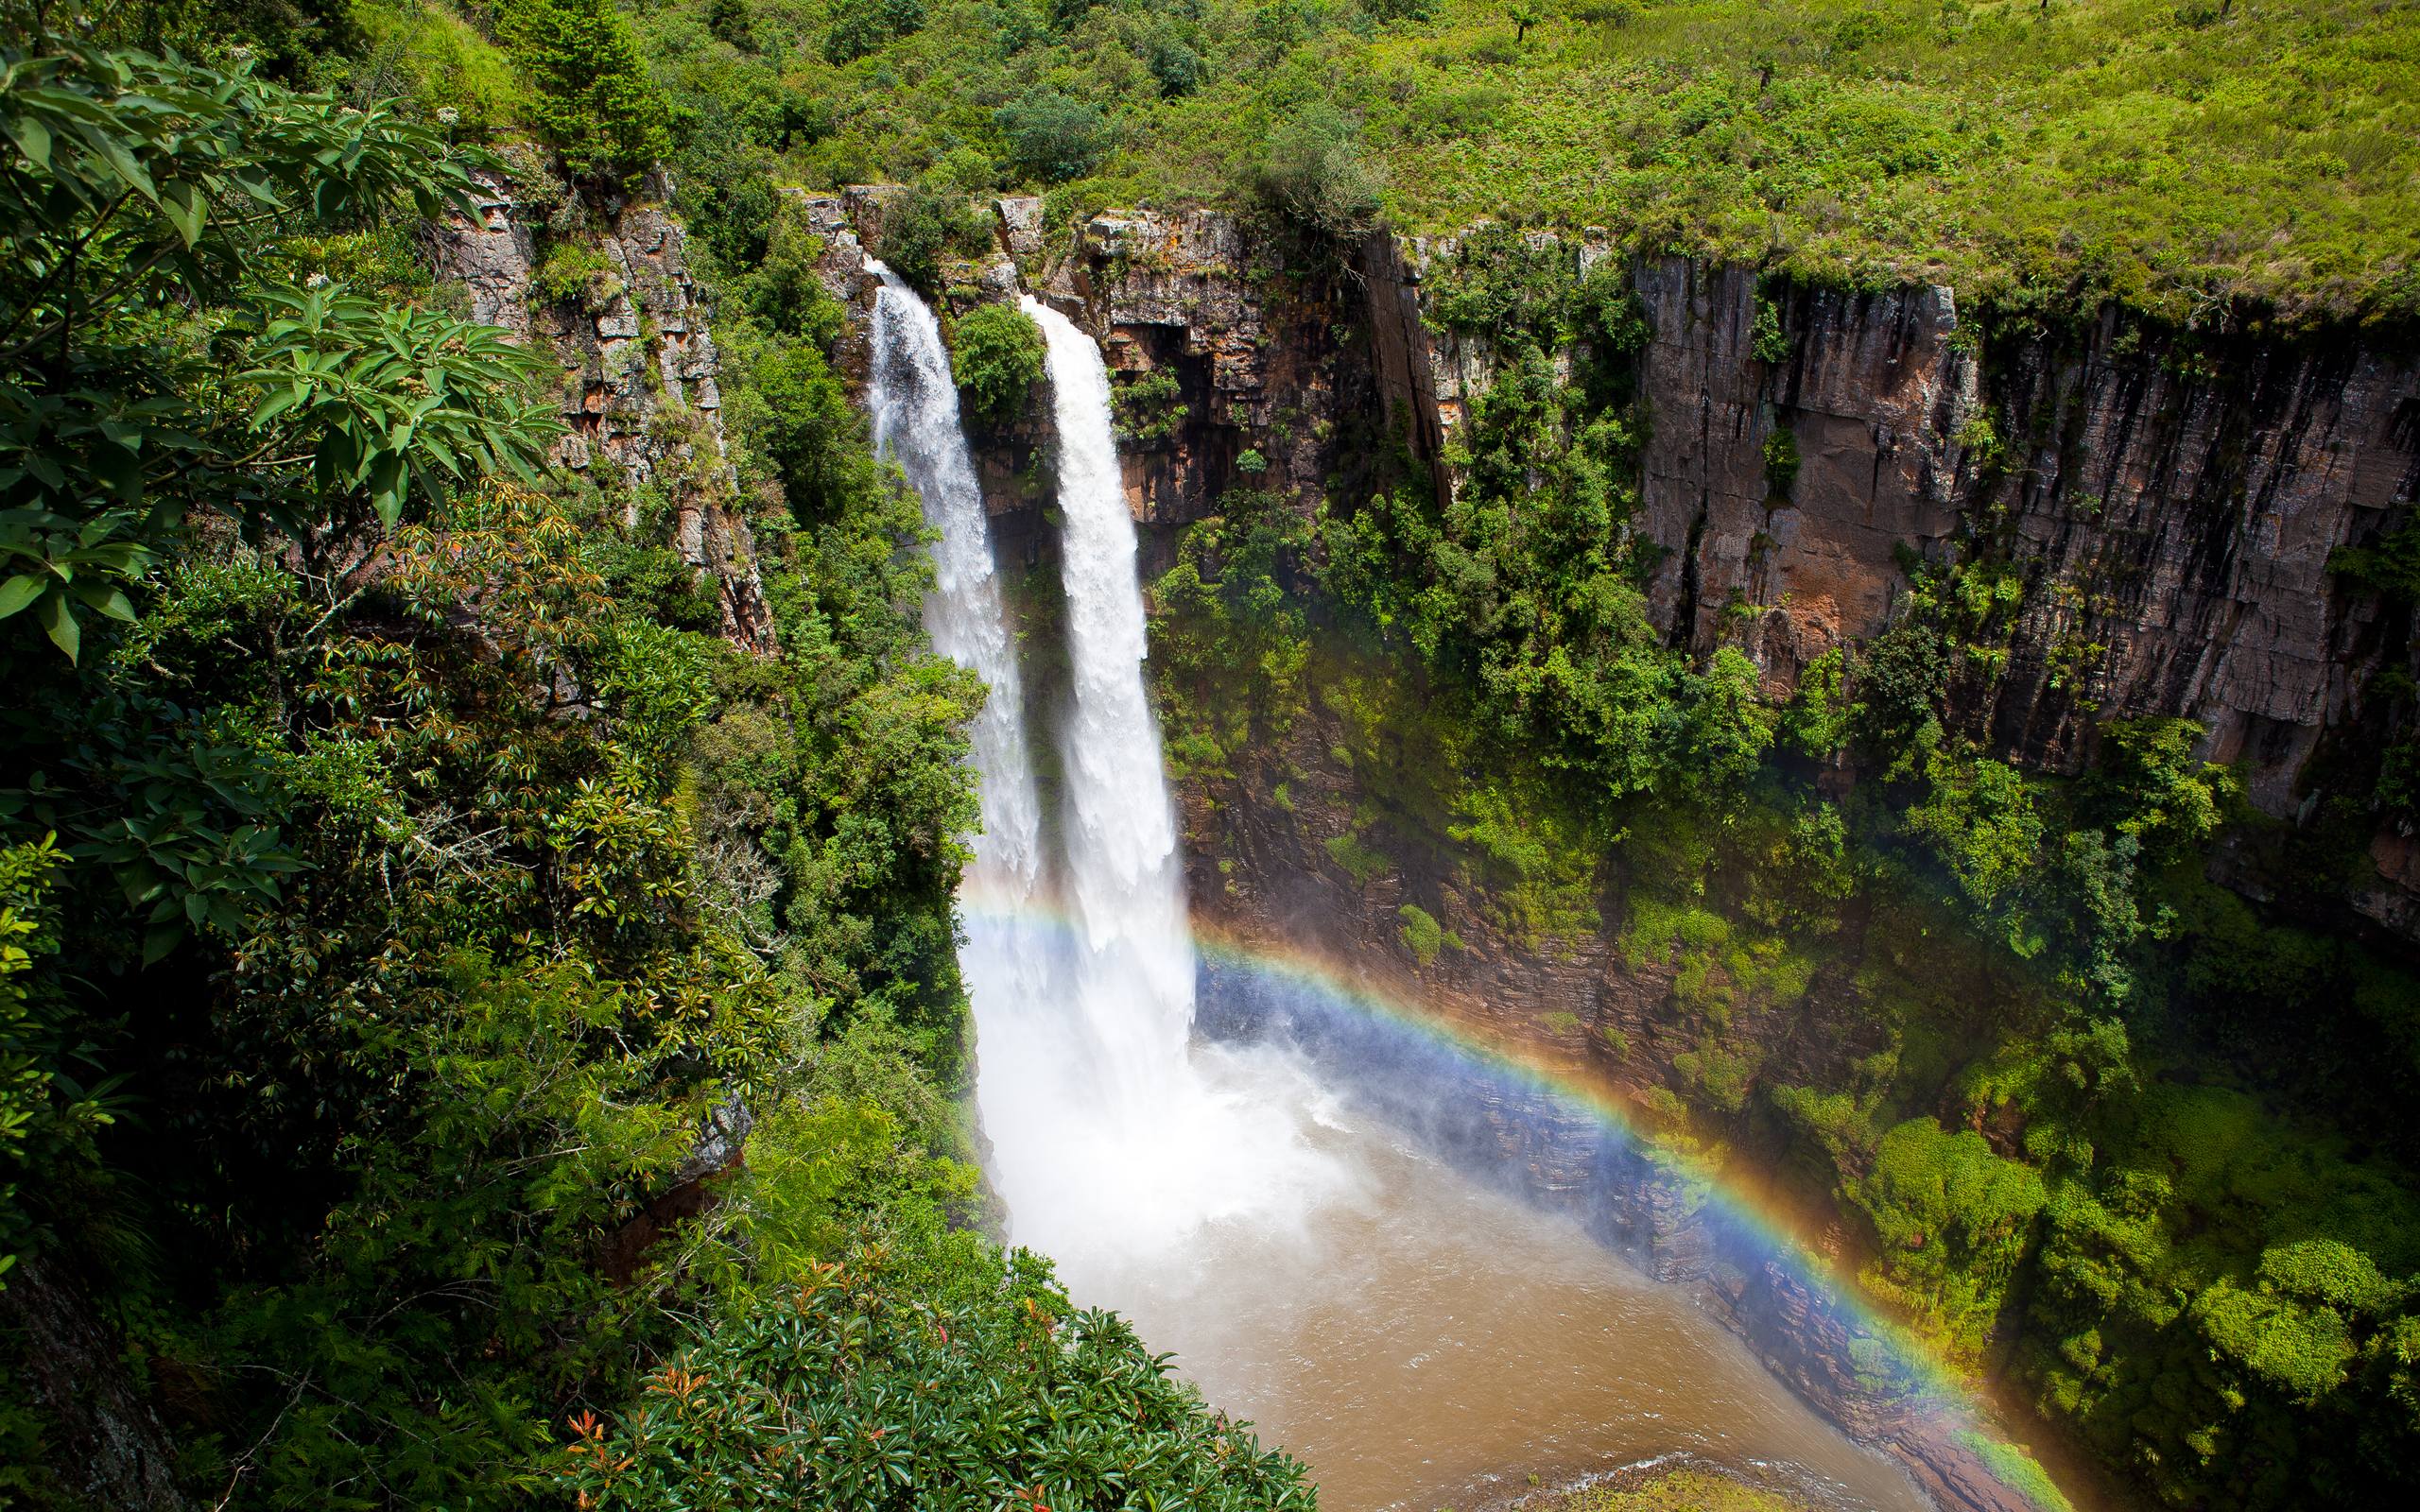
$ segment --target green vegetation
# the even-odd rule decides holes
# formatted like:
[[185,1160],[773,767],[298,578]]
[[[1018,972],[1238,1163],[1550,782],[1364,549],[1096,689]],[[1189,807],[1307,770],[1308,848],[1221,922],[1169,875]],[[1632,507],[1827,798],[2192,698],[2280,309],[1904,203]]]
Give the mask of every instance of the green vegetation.
[[[1198,773],[1232,775],[1230,762],[1245,749],[1284,737],[1305,713],[1305,675],[1309,650],[1306,620],[1297,595],[1288,592],[1290,561],[1309,541],[1306,527],[1270,494],[1238,490],[1220,500],[1221,513],[1187,528],[1176,563],[1150,587],[1150,603],[1156,627],[1152,644],[1154,678],[1173,775]],[[1240,699],[1226,695],[1239,687],[1250,691]]]
[[1808,1503],[1710,1470],[1683,1469],[1655,1473],[1640,1481],[1591,1487],[1582,1491],[1550,1497],[1541,1503],[1555,1512],[1804,1512]]
[[[2255,907],[2204,879],[2204,859],[2222,833],[2331,893],[2403,794],[2395,751],[2361,752],[2313,826],[2283,835],[2240,812],[2234,773],[2193,757],[2201,730],[2183,720],[2110,720],[2086,776],[2053,781],[1991,758],[1962,720],[2003,663],[2029,582],[2016,544],[1979,533],[1948,565],[1915,562],[1898,623],[1869,645],[1828,652],[1777,709],[1738,647],[1686,659],[1649,627],[1638,584],[1651,561],[1625,530],[1639,427],[1620,360],[1637,317],[1618,274],[1582,276],[1568,243],[1485,231],[1432,272],[1433,308],[1447,325],[1495,336],[1494,387],[1471,406],[1451,455],[1462,487],[1446,506],[1413,471],[1320,509],[1317,541],[1283,540],[1273,578],[1309,584],[1304,739],[1242,747],[1191,779],[1250,786],[1265,773],[1349,772],[1353,829],[1325,842],[1341,866],[1384,855],[1410,887],[1440,878],[1515,946],[1559,950],[1620,918],[1629,970],[1664,988],[1647,1110],[1675,1143],[1787,1171],[1805,1199],[1841,1213],[1865,1289],[1957,1362],[2008,1372],[2049,1418],[2168,1503],[2283,1507],[2311,1494],[2357,1502],[2394,1483],[2420,1428],[2406,1359],[2420,1297],[2420,1227],[2401,1137],[2397,1089],[2420,1065],[2420,988],[2408,967]],[[1174,617],[1164,607],[1154,633],[1187,644],[1182,719],[1214,729],[1258,692],[1203,635],[1243,636],[1257,621]],[[1842,797],[1826,776],[1844,764],[1858,779]]]
[[666,108],[649,77],[632,35],[611,0],[516,0],[497,9],[497,35],[534,88],[524,107],[528,127],[556,150],[566,168],[575,175],[636,174],[666,154],[669,142]]
[[[1227,1512],[1312,1507],[1300,1465],[1260,1448],[1226,1419],[1202,1413],[1197,1393],[1172,1380],[1167,1357],[1150,1355],[1121,1318],[1099,1311],[1072,1312],[1043,1265],[1004,1258],[964,1236],[955,1236],[959,1258],[937,1273],[926,1257],[860,1249],[817,1270],[794,1290],[682,1351],[647,1379],[645,1402],[614,1423],[576,1418],[567,1479],[585,1505],[612,1512],[690,1506],[700,1486],[712,1486],[726,1505],[827,1507],[838,1512],[1019,1505],[1101,1509],[1172,1503]],[[818,1452],[794,1452],[801,1439],[835,1446]]]
[[958,319],[950,332],[953,375],[966,402],[965,410],[977,425],[996,428],[1017,418],[1023,411],[1030,387],[1044,375],[1045,340],[1032,318],[1009,303],[981,304]]
[[1182,389],[1177,375],[1164,368],[1138,375],[1114,374],[1112,397],[1117,440],[1124,445],[1146,445],[1169,438],[1189,415],[1188,406],[1180,402]]
[[1604,230],[1625,249],[1721,256],[1807,283],[1953,283],[1963,308],[2065,321],[2106,295],[2179,323],[2327,317],[2409,320],[2420,312],[2420,144],[2406,77],[2420,62],[2420,14],[2410,4],[2027,0],[1657,0],[1525,9],[1489,0],[1346,0],[1301,7],[1214,0],[1175,11],[1133,0],[1050,6],[986,0],[868,0],[827,8],[756,0],[745,33],[715,28],[716,0],[681,0],[633,17],[660,78],[697,129],[679,147],[694,172],[709,155],[762,155],[796,182],[927,181],[963,193],[1053,187],[1053,233],[1078,206],[1200,203],[1269,210],[1319,233],[1348,236],[1382,214],[1401,230],[1453,232],[1483,220]]
[[1401,922],[1401,937],[1405,947],[1413,956],[1418,965],[1424,969],[1433,964],[1443,945],[1444,933],[1434,917],[1415,903],[1404,903],[1397,909]]
[[[828,357],[839,316],[803,270],[821,250],[795,217],[769,215],[752,253],[715,262],[730,467],[675,394],[648,422],[658,464],[643,485],[598,456],[578,476],[549,469],[562,376],[553,360],[454,317],[415,254],[424,222],[477,192],[444,102],[345,103],[376,81],[492,79],[498,55],[432,11],[380,6],[362,28],[418,62],[312,53],[285,7],[193,8],[199,36],[148,7],[136,20],[189,59],[242,45],[345,85],[337,96],[120,45],[115,22],[9,5],[0,126],[0,658],[10,689],[0,782],[0,1474],[12,1505],[82,1506],[98,1427],[51,1380],[148,1405],[168,1434],[162,1469],[194,1505],[697,1507],[710,1471],[733,1495],[842,1506],[1101,1504],[1138,1491],[1206,1506],[1308,1505],[1299,1469],[1205,1410],[1115,1319],[1075,1312],[1039,1262],[991,1247],[961,1098],[969,1061],[951,899],[976,807],[959,757],[980,687],[928,651],[913,613],[927,584],[918,507],[876,463]],[[777,651],[723,639],[731,585],[666,549],[683,506],[746,518]],[[610,8],[521,8],[515,66],[553,56],[599,90],[562,98],[612,114],[629,42]],[[525,176],[516,187],[550,214],[536,299],[594,305],[603,294],[586,189]],[[576,169],[639,166],[652,146],[607,119],[565,153]],[[86,1317],[99,1347],[32,1362],[28,1317]],[[763,180],[714,186],[736,204],[774,198]],[[491,119],[527,175],[537,158]]]

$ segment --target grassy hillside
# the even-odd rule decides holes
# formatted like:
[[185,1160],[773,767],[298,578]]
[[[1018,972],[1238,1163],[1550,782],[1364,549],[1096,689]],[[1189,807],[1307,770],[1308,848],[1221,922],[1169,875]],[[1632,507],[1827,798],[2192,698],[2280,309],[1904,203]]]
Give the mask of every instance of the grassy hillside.
[[913,178],[961,190],[1060,189],[1060,203],[1270,202],[1348,230],[1380,212],[1401,230],[1442,231],[1491,215],[1606,227],[1635,248],[1712,252],[1829,281],[1948,280],[1971,297],[2063,309],[2102,293],[2176,319],[2206,320],[2265,305],[2293,317],[2412,318],[2420,298],[2420,7],[2408,0],[1193,0],[1172,7],[1130,0],[685,0],[634,16],[654,67],[693,131],[675,131],[690,171],[715,177],[717,157],[764,155],[803,184]]

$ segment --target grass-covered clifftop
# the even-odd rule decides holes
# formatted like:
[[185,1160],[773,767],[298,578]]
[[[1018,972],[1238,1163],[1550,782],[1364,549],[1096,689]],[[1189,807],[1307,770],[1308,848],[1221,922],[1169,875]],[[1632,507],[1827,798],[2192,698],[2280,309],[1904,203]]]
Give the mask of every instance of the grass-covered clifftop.
[[2064,316],[2109,296],[2182,323],[2273,310],[2288,317],[2412,318],[2420,306],[2420,126],[2409,79],[2420,67],[2420,9],[2406,0],[682,0],[633,13],[651,65],[677,110],[675,160],[706,203],[733,160],[754,160],[810,188],[885,179],[964,191],[1057,190],[1056,204],[1270,204],[1341,230],[1384,218],[1404,232],[1454,230],[1486,216],[1608,229],[1634,249],[1712,254],[1822,280],[1951,282],[1967,297]]

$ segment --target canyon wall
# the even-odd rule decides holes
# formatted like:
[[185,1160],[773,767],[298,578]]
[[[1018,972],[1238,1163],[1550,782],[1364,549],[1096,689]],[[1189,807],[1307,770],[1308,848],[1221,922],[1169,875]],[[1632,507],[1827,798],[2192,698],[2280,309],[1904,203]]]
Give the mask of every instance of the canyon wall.
[[[1997,665],[1960,680],[1960,711],[1990,749],[2042,770],[2073,773],[2089,763],[2097,726],[2115,717],[2182,714],[2206,725],[2210,758],[2242,764],[2254,802],[2283,816],[2305,802],[2300,781],[2324,733],[2360,719],[2365,686],[2387,656],[2410,656],[2401,610],[2327,569],[2332,550],[2370,543],[2410,520],[2420,487],[2420,360],[2345,335],[2196,344],[2104,316],[2086,330],[1986,346],[1962,325],[1950,288],[1761,291],[1753,270],[1674,258],[1639,261],[1629,271],[1651,334],[1637,373],[1648,426],[1634,527],[1661,553],[1649,595],[1653,619],[1676,643],[1702,654],[1727,641],[1748,649],[1778,695],[1824,650],[1880,633],[1908,585],[1906,560],[1945,561],[1989,545],[2023,571],[2025,597]],[[1352,473],[1372,438],[1407,447],[1453,489],[1448,443],[1492,373],[1493,343],[1426,319],[1429,287],[1459,249],[1454,239],[1371,239],[1346,276],[1322,279],[1248,244],[1225,216],[1190,213],[1096,216],[1053,276],[1053,287],[1079,298],[1122,369],[1206,366],[1210,396],[1155,459],[1135,464],[1138,519],[1190,519],[1235,481],[1231,458],[1249,448],[1270,462],[1263,481],[1307,507]],[[1785,493],[1768,484],[1767,440],[1787,431],[1801,463]],[[1755,318],[1769,298],[1788,355],[1759,357]],[[1578,238],[1564,248],[1582,269],[1612,253]]]
[[[1702,655],[1727,642],[1746,649],[1777,696],[1832,645],[1867,641],[1890,626],[1915,563],[1988,559],[2017,575],[2022,598],[1954,675],[1950,702],[1962,731],[1993,753],[2047,773],[2083,771],[2108,720],[2151,715],[2188,716],[2205,726],[2204,756],[2236,765],[2256,808],[2279,818],[2308,818],[2324,798],[2326,743],[2397,739],[2382,691],[2420,674],[2411,611],[2329,567],[2338,548],[2365,546],[2411,523],[2420,489],[2420,356],[2348,333],[2196,340],[2141,328],[2108,311],[2083,329],[1987,340],[1961,321],[1954,291],[1935,285],[1866,292],[1762,287],[1753,270],[1665,257],[1627,269],[1651,334],[1636,367],[1646,431],[1633,528],[1656,549],[1650,614],[1673,643]],[[1215,212],[1122,213],[1092,216],[1054,260],[1046,253],[1034,201],[1001,201],[999,265],[963,297],[991,298],[1023,273],[1098,333],[1118,374],[1172,373],[1185,406],[1180,421],[1127,444],[1129,500],[1146,526],[1173,527],[1210,511],[1232,487],[1267,488],[1307,513],[1323,499],[1349,504],[1382,455],[1427,465],[1441,497],[1459,486],[1450,443],[1495,369],[1491,337],[1450,331],[1431,316],[1434,289],[1460,249],[1456,239],[1370,237],[1349,265],[1247,232]],[[2348,888],[2344,902],[2408,942],[2420,942],[2420,845],[2388,833],[2372,848],[2377,872]],[[1615,254],[1603,243],[1530,234],[1584,271]],[[1770,483],[1767,442],[1785,433],[1799,463],[1786,490]],[[1014,465],[1031,476],[1037,436],[1025,435]],[[1765,305],[1780,348],[1757,328]],[[1004,510],[1031,501],[1002,490]]]
[[[599,207],[565,202],[562,188],[550,182],[524,186],[487,173],[475,219],[451,219],[432,232],[438,274],[465,292],[468,318],[509,329],[522,343],[549,349],[564,365],[559,414],[566,429],[554,454],[557,464],[620,494],[633,522],[644,492],[659,493],[669,514],[669,542],[691,570],[715,578],[726,639],[747,650],[769,650],[774,631],[722,430],[717,353],[677,222],[657,201],[614,199]],[[576,292],[536,292],[542,243],[550,241],[595,250],[603,263]]]

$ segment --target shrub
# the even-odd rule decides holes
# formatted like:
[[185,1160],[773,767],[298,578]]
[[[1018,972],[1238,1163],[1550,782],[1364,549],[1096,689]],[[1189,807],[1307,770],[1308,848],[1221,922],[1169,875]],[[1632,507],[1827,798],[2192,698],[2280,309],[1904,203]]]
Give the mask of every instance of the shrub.
[[1882,1247],[1873,1277],[1886,1294],[1936,1316],[1954,1341],[1971,1351],[1982,1346],[2048,1196],[2038,1172],[1994,1154],[1981,1135],[1968,1128],[1948,1134],[1931,1118],[1913,1118],[1892,1127],[1876,1147],[1873,1170],[1847,1194],[1872,1220]]
[[1180,38],[1166,32],[1152,38],[1148,54],[1148,65],[1164,96],[1173,98],[1190,94],[1201,84],[1207,75],[1207,66],[1200,54]]
[[1757,360],[1769,364],[1779,364],[1789,359],[1792,350],[1792,340],[1783,326],[1778,306],[1760,296],[1756,299],[1751,335],[1753,354]]
[[885,205],[874,247],[875,254],[905,281],[929,298],[940,291],[942,261],[946,254],[975,251],[988,237],[988,227],[962,197],[940,193],[921,184]]
[[774,345],[755,366],[754,386],[765,404],[750,428],[749,438],[776,472],[792,510],[802,521],[817,519],[848,494],[852,473],[859,464],[855,449],[863,426],[843,387],[815,347],[799,342]]
[[1062,183],[1093,173],[1106,154],[1113,141],[1107,118],[1098,107],[1068,97],[1055,90],[1041,90],[1000,109],[994,118],[1007,146],[1007,163],[1017,177],[1048,184]]
[[1305,107],[1279,124],[1270,133],[1257,178],[1262,197],[1285,216],[1312,231],[1337,239],[1358,235],[1375,225],[1381,210],[1380,180],[1364,158],[1357,127],[1333,105],[1321,102]]
[[980,424],[995,428],[1014,419],[1022,411],[1030,387],[1044,373],[1046,344],[1038,325],[1019,308],[1006,303],[982,304],[957,321],[952,333],[952,373],[964,398],[967,411]]
[[2147,858],[2158,862],[2201,847],[2217,831],[2240,785],[2228,768],[2194,759],[2192,749],[2205,732],[2203,726],[2187,719],[2149,717],[2112,723],[2105,731],[2102,764],[2085,784],[2089,811],[2107,821],[2117,833],[2135,839]]
[[1401,925],[1401,936],[1406,948],[1412,954],[1419,966],[1425,969],[1434,962],[1443,945],[1443,932],[1435,918],[1415,903],[1404,903],[1398,910]]
[[758,48],[754,32],[755,19],[748,0],[708,0],[704,9],[704,21],[710,33],[741,52],[753,53]]
[[1762,453],[1769,498],[1785,504],[1801,467],[1801,457],[1793,431],[1786,422],[1778,423],[1763,443]]
[[1121,376],[1112,389],[1112,404],[1118,439],[1129,444],[1166,440],[1189,415],[1189,407],[1181,402],[1182,386],[1174,372],[1163,367],[1139,375]]
[[592,315],[608,308],[623,291],[623,285],[601,250],[584,242],[563,240],[553,243],[533,273],[529,290],[532,301],[541,307],[573,306]]
[[1955,877],[1967,898],[1986,912],[2012,901],[2036,871],[2045,830],[2021,774],[2008,765],[1984,758],[1964,765],[1937,758],[1930,765],[1931,792],[1925,801],[1908,812],[1909,830],[1927,842]]
[[1330,858],[1350,874],[1357,886],[1367,886],[1372,880],[1390,869],[1392,864],[1391,858],[1368,844],[1358,833],[1350,832],[1324,840],[1323,847]]
[[916,32],[925,24],[925,0],[835,0],[823,48],[824,60],[836,66],[844,65],[875,51],[890,42]]
[[686,1488],[706,1486],[728,1506],[811,1506],[852,1512],[894,1508],[1046,1504],[1064,1507],[1173,1505],[1268,1508],[1309,1503],[1300,1465],[1204,1407],[1201,1398],[1115,1314],[1077,1310],[1031,1256],[1004,1257],[953,1234],[898,1254],[890,1244],[862,1247],[754,1307],[717,1319],[696,1344],[651,1373],[638,1404],[606,1420],[580,1414],[561,1473],[580,1505],[603,1512],[666,1512],[696,1505]]

